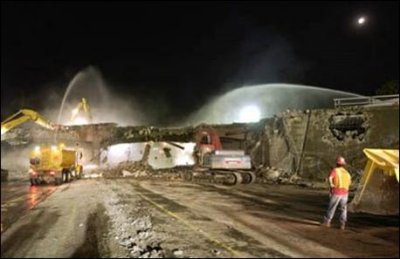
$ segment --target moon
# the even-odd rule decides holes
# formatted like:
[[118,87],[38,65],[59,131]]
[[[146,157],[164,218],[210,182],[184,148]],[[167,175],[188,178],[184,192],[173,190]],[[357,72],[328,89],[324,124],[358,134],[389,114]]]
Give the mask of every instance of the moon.
[[358,25],[360,25],[360,26],[366,23],[366,17],[362,16],[360,17],[359,17],[357,21]]

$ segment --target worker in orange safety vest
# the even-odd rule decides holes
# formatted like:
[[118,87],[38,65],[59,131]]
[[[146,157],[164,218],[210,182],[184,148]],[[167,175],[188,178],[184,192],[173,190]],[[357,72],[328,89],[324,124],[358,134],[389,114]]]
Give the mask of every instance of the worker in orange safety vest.
[[330,173],[328,178],[330,186],[330,199],[327,211],[324,217],[322,224],[323,226],[330,227],[331,220],[334,216],[337,207],[339,206],[340,216],[339,220],[340,222],[340,229],[344,230],[347,220],[347,207],[349,188],[351,184],[351,176],[347,170],[343,167],[347,164],[345,160],[342,156],[338,156],[336,160],[336,167]]

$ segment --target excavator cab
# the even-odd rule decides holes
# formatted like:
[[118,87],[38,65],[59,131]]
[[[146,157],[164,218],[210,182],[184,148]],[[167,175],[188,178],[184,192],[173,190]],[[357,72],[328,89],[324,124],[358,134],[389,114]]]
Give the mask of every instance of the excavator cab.
[[353,199],[349,206],[349,211],[354,212],[363,212],[381,215],[399,215],[399,149],[371,149],[367,148],[362,151],[367,155],[368,161],[361,178],[360,183]]
[[202,166],[210,159],[206,159],[216,150],[218,150],[222,149],[222,146],[219,138],[217,132],[213,129],[209,128],[205,128],[198,132],[196,136],[196,140],[195,155],[196,153],[198,164]]

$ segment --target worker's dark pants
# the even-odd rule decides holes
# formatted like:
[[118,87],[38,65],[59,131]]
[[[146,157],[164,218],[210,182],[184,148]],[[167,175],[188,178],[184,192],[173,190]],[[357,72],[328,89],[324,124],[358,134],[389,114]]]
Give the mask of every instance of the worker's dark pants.
[[343,224],[344,226],[347,220],[347,210],[348,194],[340,195],[331,195],[328,207],[328,209],[325,216],[324,215],[324,220],[326,223],[330,223],[330,222],[334,216],[337,207],[339,206],[340,216],[339,220],[342,226]]

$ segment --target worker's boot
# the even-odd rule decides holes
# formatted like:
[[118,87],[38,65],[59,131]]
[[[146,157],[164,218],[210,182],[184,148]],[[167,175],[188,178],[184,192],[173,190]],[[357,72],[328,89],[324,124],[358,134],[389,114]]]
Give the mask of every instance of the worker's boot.
[[321,223],[321,226],[328,227],[329,228],[330,226],[330,222],[325,221]]

